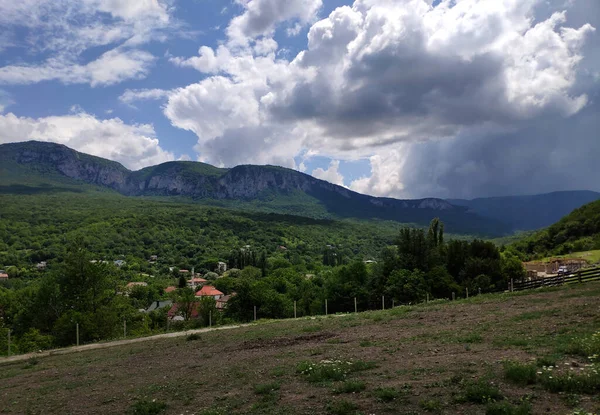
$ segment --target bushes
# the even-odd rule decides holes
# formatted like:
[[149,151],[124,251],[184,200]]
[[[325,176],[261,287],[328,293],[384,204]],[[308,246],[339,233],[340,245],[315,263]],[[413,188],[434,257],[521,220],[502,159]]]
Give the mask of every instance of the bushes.
[[483,404],[496,401],[503,399],[503,396],[497,387],[489,382],[484,380],[479,380],[477,381],[469,382],[464,385],[463,393],[457,399],[458,402],[469,402],[479,404]]
[[299,374],[303,375],[310,383],[317,383],[331,381],[341,381],[345,379],[349,373],[367,370],[374,368],[376,365],[370,362],[354,361],[328,360],[323,360],[317,363],[307,362],[302,362],[297,366],[296,371]]
[[501,402],[494,402],[489,404],[486,408],[486,415],[531,415],[531,407],[529,403],[523,403],[517,406],[513,405],[505,400]]

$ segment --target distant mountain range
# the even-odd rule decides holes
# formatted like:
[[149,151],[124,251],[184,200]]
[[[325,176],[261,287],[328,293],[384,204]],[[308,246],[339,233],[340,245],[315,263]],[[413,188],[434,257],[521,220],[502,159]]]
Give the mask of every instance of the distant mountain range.
[[513,230],[528,231],[548,227],[578,208],[589,203],[600,200],[600,193],[589,191],[561,191],[537,195],[479,198],[471,200],[455,199],[446,200],[454,205],[467,207],[469,211],[481,216],[497,220],[508,225]]
[[[567,203],[558,196],[545,195],[530,197],[477,199],[472,201],[435,199],[401,200],[363,195],[294,170],[273,166],[242,165],[228,169],[221,169],[204,163],[179,161],[169,162],[132,172],[117,162],[78,152],[63,145],[52,143],[31,141],[0,145],[0,193],[32,193],[65,190],[73,191],[112,190],[126,196],[159,197],[175,197],[199,203],[232,208],[299,215],[318,218],[386,220],[426,226],[432,218],[439,217],[446,225],[447,232],[486,236],[499,236],[508,234],[517,229],[531,229],[548,225],[588,201],[594,192],[568,192]],[[503,207],[495,208],[496,203]]]

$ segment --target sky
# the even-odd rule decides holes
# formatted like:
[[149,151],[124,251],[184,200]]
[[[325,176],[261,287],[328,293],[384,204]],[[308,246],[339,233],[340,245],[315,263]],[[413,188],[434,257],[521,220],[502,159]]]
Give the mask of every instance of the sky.
[[600,9],[599,0],[0,0],[0,143],[35,140],[58,142],[83,152],[115,160],[134,170],[172,160],[195,160],[223,167],[245,164],[273,164],[292,168],[362,193],[395,198],[471,198],[581,189],[600,191]]

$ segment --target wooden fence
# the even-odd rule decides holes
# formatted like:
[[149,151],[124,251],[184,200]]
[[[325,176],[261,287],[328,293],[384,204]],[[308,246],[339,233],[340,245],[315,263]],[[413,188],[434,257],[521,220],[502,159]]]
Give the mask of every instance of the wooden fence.
[[558,286],[566,284],[580,283],[592,281],[600,281],[600,267],[583,269],[571,274],[567,274],[521,282],[514,282],[512,289],[514,291],[519,291],[538,288],[547,287]]

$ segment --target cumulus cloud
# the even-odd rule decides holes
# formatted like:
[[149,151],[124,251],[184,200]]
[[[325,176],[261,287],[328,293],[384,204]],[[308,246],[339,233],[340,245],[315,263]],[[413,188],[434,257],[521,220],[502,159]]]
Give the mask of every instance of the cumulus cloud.
[[278,24],[288,21],[295,22],[292,30],[288,31],[289,35],[293,35],[299,33],[299,28],[315,19],[316,15],[322,5],[322,0],[237,0],[237,3],[244,7],[244,12],[240,15],[232,19],[227,29],[227,33],[232,43],[240,45],[247,44],[249,40],[255,39],[260,36],[268,36],[273,32]]
[[174,155],[162,149],[151,124],[127,124],[118,118],[102,120],[83,112],[77,114],[39,118],[19,117],[11,113],[0,115],[0,143],[16,142],[32,140],[57,142],[68,146],[82,152],[117,161],[129,168],[134,170],[174,159]]
[[344,178],[342,174],[338,171],[340,163],[340,160],[332,160],[329,165],[327,170],[320,168],[313,170],[312,175],[316,178],[327,181],[331,183],[339,185],[344,187]]
[[[426,188],[434,194],[444,194],[448,189],[443,182],[455,161],[447,159],[446,152],[461,153],[459,146],[487,141],[491,137],[511,137],[522,145],[532,139],[523,133],[552,120],[567,123],[591,105],[590,88],[582,87],[584,53],[588,40],[595,36],[595,28],[585,20],[572,24],[564,1],[549,9],[542,0],[460,0],[444,0],[434,5],[430,0],[356,0],[352,6],[338,7],[326,18],[313,24],[309,31],[307,48],[290,60],[282,58],[269,37],[277,23],[299,17],[280,13],[281,18],[249,19],[253,12],[269,2],[256,1],[244,2],[244,13],[232,20],[228,31],[229,41],[214,49],[203,45],[196,57],[171,59],[175,65],[192,67],[208,77],[199,82],[173,91],[165,108],[165,114],[175,126],[194,132],[198,137],[197,149],[203,158],[225,164],[242,159],[255,162],[285,160],[289,166],[300,152],[329,156],[337,160],[348,158],[370,158],[372,174],[351,183],[353,190],[384,196],[416,195]],[[461,171],[463,184],[470,173],[485,177],[481,161],[473,158],[454,168]],[[416,187],[416,173],[437,185]],[[265,42],[232,42],[236,38],[253,39],[266,35]],[[477,156],[477,152],[464,151],[471,157]],[[427,154],[435,154],[436,160],[427,159]]]
[[[179,29],[179,24],[171,18],[169,4],[162,0],[146,0],[131,2],[112,0],[24,0],[12,2],[0,2],[0,23],[9,36],[18,32],[22,40],[12,46],[27,50],[27,61],[13,61],[0,68],[0,82],[7,84],[30,84],[54,79],[64,83],[88,83],[92,85],[110,85],[128,79],[139,79],[146,76],[155,58],[149,53],[139,49],[141,45],[152,40],[164,40],[168,34]],[[85,58],[83,53],[98,46],[109,47],[108,51],[97,57]]]

